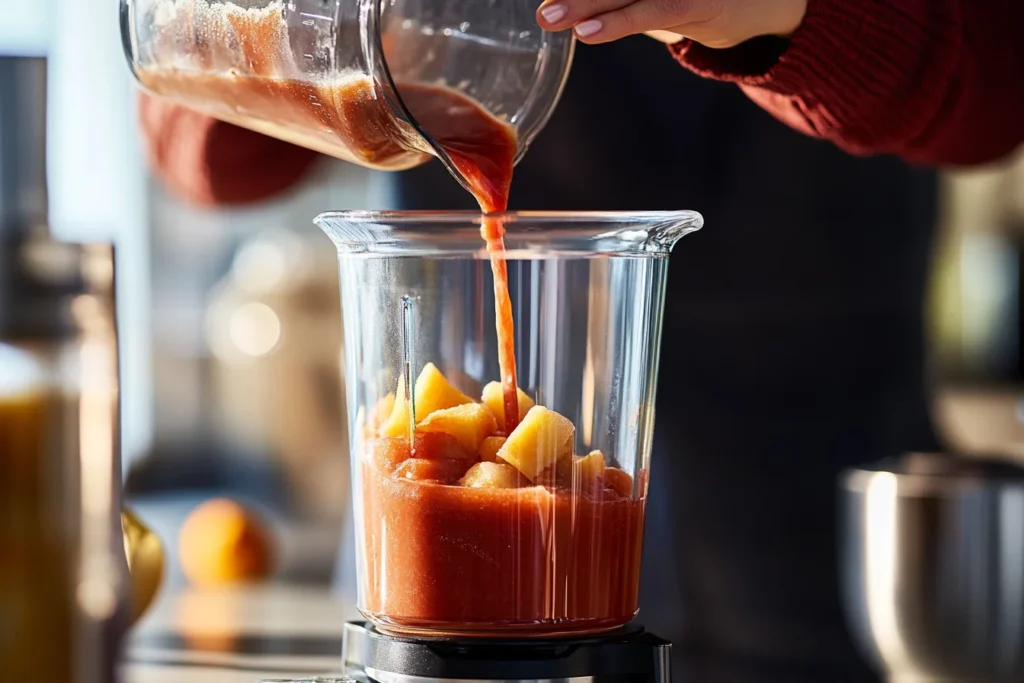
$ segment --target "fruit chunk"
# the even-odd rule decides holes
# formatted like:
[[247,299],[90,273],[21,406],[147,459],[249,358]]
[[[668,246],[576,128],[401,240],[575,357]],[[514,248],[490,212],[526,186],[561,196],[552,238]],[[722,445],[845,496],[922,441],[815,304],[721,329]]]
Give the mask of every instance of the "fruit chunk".
[[601,477],[606,469],[604,456],[598,449],[585,456],[574,457],[572,462],[573,478],[573,485],[580,487],[592,487],[599,483]]
[[462,487],[479,488],[519,488],[527,483],[524,477],[513,467],[504,463],[486,462],[479,462],[467,471],[459,483]]
[[480,459],[485,462],[497,462],[497,453],[506,440],[504,436],[491,436],[484,439],[477,450]]
[[400,377],[390,413],[380,426],[380,435],[387,437],[407,437],[409,430],[409,402],[406,395],[404,377]]
[[496,455],[513,466],[533,482],[546,469],[572,453],[574,437],[574,427],[571,421],[559,414],[540,406],[534,406],[529,410],[498,451]]
[[379,427],[384,420],[388,419],[393,412],[396,400],[396,394],[392,392],[380,399],[369,412],[369,418],[368,423],[370,427],[375,428]]
[[433,412],[469,403],[474,403],[474,400],[451,385],[433,363],[428,363],[421,372],[415,384],[415,406],[417,422],[421,422]]
[[432,460],[416,457],[404,461],[395,472],[394,477],[401,479],[422,482],[430,482],[448,485],[457,483],[469,468],[469,461],[448,459]]
[[569,456],[565,456],[539,474],[535,480],[535,483],[553,487],[569,488],[572,483],[572,466],[575,458]]
[[475,449],[465,449],[456,437],[450,434],[435,432],[422,432],[418,431],[416,435],[414,452],[412,455],[417,458],[432,460],[446,460],[446,459],[467,461],[471,463],[476,462],[477,458]]
[[607,486],[620,496],[627,498],[633,498],[633,478],[626,472],[620,469],[614,468],[605,468],[602,478]]
[[606,468],[604,456],[600,451],[596,450],[585,456],[570,456],[564,457],[538,475],[536,481],[544,485],[576,490],[587,489],[593,489],[601,483],[601,478]]
[[[505,431],[505,413],[503,388],[501,382],[490,382],[484,388],[482,394],[482,400],[497,420],[498,430]],[[520,421],[536,403],[521,389],[517,389]]]
[[419,425],[418,432],[448,434],[455,438],[463,449],[471,453],[476,453],[481,444],[496,428],[496,421],[487,407],[477,403],[470,403],[434,411]]

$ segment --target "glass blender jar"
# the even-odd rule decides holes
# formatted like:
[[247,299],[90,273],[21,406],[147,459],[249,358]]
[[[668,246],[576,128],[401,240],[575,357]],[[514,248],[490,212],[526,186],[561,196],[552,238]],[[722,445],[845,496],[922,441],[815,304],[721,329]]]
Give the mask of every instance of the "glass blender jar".
[[668,256],[677,239],[703,225],[696,213],[508,213],[486,217],[503,222],[507,270],[515,322],[515,353],[518,370],[518,424],[507,425],[499,374],[491,258],[479,233],[484,219],[476,213],[347,212],[323,214],[315,221],[332,238],[339,252],[357,552],[358,608],[378,631],[399,637],[523,639],[588,636],[616,631],[637,614],[643,525],[650,463],[656,385]]
[[535,22],[536,0],[121,0],[121,26],[125,53],[136,77],[149,90],[226,121],[365,166],[388,170],[408,169],[437,155],[458,178],[462,178],[440,141],[453,110],[477,109],[509,125],[516,135],[518,159],[548,119],[559,98],[571,63],[575,40],[570,33],[543,32]]

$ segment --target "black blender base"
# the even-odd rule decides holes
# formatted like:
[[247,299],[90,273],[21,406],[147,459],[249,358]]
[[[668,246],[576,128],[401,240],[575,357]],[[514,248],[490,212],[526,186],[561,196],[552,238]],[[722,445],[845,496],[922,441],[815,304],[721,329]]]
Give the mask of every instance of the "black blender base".
[[380,633],[368,622],[350,622],[345,625],[343,655],[344,674],[363,683],[443,683],[447,681],[475,682],[614,683],[670,683],[670,643],[635,626],[599,636],[572,639],[487,641],[457,640],[431,640],[397,637]]

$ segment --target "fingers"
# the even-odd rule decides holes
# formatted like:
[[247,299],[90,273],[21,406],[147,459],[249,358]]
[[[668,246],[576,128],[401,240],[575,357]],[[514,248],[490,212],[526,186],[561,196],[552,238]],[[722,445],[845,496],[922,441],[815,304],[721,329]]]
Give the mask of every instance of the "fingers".
[[612,41],[631,35],[678,27],[693,21],[706,19],[707,9],[721,5],[715,0],[546,0],[538,10],[537,17],[542,27],[555,31],[573,28],[578,38],[585,43],[595,44]]
[[622,7],[594,16],[575,25],[575,29],[578,39],[589,44],[598,44],[617,40],[630,35],[660,30],[687,24],[691,19],[691,12],[686,8],[694,3],[683,0],[637,0]]
[[664,42],[677,42],[685,36],[713,48],[731,47],[756,36],[767,35],[790,36],[803,21],[809,0],[544,0],[537,12],[538,23],[545,29],[555,31],[573,29],[582,42],[593,44],[609,42],[634,34],[646,33]]
[[625,7],[636,0],[545,0],[538,9],[537,14],[538,23],[544,28],[551,31],[559,31],[571,28],[592,17]]

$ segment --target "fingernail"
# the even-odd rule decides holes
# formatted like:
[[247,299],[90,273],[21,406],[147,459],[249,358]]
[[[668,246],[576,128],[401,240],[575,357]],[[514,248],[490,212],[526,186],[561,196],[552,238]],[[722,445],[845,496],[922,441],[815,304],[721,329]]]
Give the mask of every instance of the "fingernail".
[[580,23],[575,26],[575,32],[580,37],[587,37],[598,33],[603,27],[602,21],[595,19],[591,19]]
[[567,9],[565,5],[560,3],[556,3],[547,6],[541,9],[541,14],[545,21],[553,24],[563,19],[567,14]]

